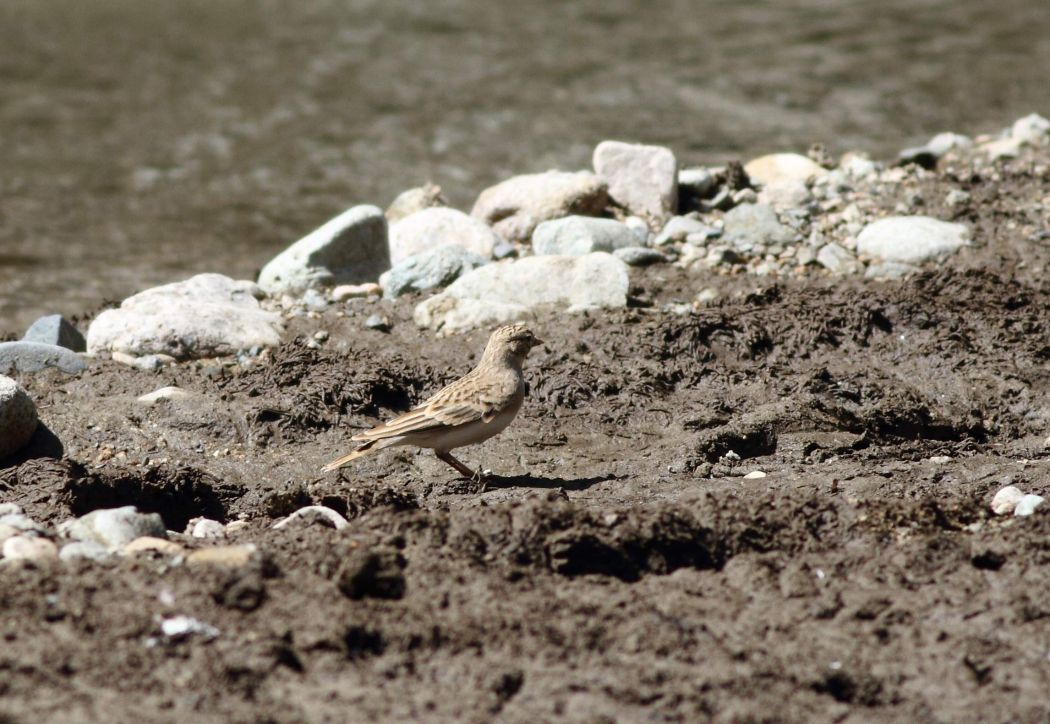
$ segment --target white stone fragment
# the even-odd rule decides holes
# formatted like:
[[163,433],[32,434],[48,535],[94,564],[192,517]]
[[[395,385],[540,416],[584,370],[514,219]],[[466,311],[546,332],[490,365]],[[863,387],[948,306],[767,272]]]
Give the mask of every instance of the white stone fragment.
[[997,515],[1003,515],[1012,513],[1025,494],[1018,488],[1012,485],[1001,488],[992,499],[991,506],[992,511]]

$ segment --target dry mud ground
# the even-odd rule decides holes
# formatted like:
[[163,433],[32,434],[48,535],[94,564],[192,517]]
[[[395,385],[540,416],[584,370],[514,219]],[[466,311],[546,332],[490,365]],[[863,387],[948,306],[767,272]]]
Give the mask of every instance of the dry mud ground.
[[[318,467],[344,450],[350,431],[405,408],[472,366],[487,333],[435,340],[410,324],[412,302],[355,302],[341,312],[294,320],[286,343],[253,367],[205,361],[147,373],[98,359],[77,379],[50,374],[22,377],[47,424],[28,453],[0,468],[0,497],[50,525],[95,508],[131,503],[161,513],[173,531],[197,515],[250,521],[232,540],[258,544],[261,560],[235,572],[187,567],[179,559],[139,557],[77,567],[0,568],[0,721],[697,721],[1045,721],[1050,715],[1050,515],[993,518],[988,500],[1006,482],[1046,495],[1050,490],[1044,438],[1050,430],[1047,250],[1041,240],[1047,179],[1018,161],[1014,174],[962,180],[975,202],[957,215],[975,226],[977,243],[941,268],[893,284],[824,278],[787,282],[658,268],[635,272],[635,308],[593,315],[545,317],[534,328],[547,341],[527,363],[532,392],[517,422],[503,436],[462,453],[500,475],[481,493],[427,453],[387,451],[326,477]],[[270,530],[275,518],[309,502],[328,504],[352,520],[347,532],[316,525]],[[180,613],[216,626],[219,636],[166,640],[158,621]],[[689,299],[705,285],[722,290],[724,301],[685,316],[658,311],[663,302]],[[144,408],[135,397],[170,383],[198,393],[194,398]],[[391,334],[364,330],[361,321],[379,306],[395,323]],[[944,178],[923,189],[931,212],[943,215]],[[319,328],[332,335],[319,351],[304,343]]]

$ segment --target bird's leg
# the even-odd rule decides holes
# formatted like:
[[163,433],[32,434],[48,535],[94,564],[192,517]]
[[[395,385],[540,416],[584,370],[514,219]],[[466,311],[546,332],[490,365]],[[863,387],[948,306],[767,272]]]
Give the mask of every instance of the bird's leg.
[[450,452],[444,451],[434,451],[437,457],[451,466],[465,477],[471,480],[480,479],[480,475],[471,469],[453,456]]

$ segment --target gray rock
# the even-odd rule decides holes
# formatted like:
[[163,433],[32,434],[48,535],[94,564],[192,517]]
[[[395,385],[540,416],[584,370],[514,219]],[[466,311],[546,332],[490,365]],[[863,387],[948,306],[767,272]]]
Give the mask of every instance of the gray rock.
[[790,208],[803,207],[812,200],[812,195],[804,182],[789,179],[775,181],[763,187],[761,192],[756,199],[761,203]]
[[29,328],[23,337],[23,341],[63,347],[76,352],[84,352],[86,348],[86,340],[78,330],[61,315],[56,314],[42,317],[36,320]]
[[261,294],[258,286],[248,281],[236,281],[218,274],[201,274],[184,281],[147,290],[126,299],[119,308],[103,311],[90,325],[87,339],[89,352],[116,351],[133,355],[166,354],[178,359],[225,356],[257,346],[267,347],[279,344],[280,317],[261,308],[257,299]]
[[448,205],[441,193],[441,188],[434,184],[427,184],[423,186],[407,190],[398,195],[385,212],[388,222],[392,224],[417,212],[427,208],[444,206]]
[[638,244],[638,237],[629,227],[615,220],[574,215],[563,218],[546,221],[539,224],[533,232],[532,245],[534,252],[538,255],[558,255],[577,256],[599,251],[606,252]]
[[538,224],[549,219],[558,218],[572,214],[595,215],[602,213],[608,204],[607,186],[593,174],[585,171],[575,172],[548,171],[544,173],[516,176],[487,189],[480,194],[472,210],[471,215],[491,225],[500,236],[510,241],[527,241]]
[[1045,499],[1041,496],[1033,494],[1025,494],[1017,503],[1012,514],[1016,516],[1027,516],[1031,515],[1045,503]]
[[690,234],[699,234],[705,237],[718,236],[721,232],[697,219],[687,216],[677,216],[670,218],[653,242],[655,246],[661,246],[673,242],[686,240]]
[[829,243],[820,248],[816,257],[817,262],[834,273],[843,275],[859,273],[863,269],[863,265],[846,249],[835,243]]
[[970,229],[962,224],[945,222],[925,216],[896,216],[878,220],[865,227],[857,237],[857,250],[859,254],[887,261],[914,263],[946,257],[969,243]]
[[76,561],[85,560],[100,562],[112,559],[115,556],[106,547],[94,541],[77,541],[66,544],[62,547],[59,553],[59,559],[64,562],[68,563]]
[[633,246],[620,248],[613,252],[614,256],[630,266],[646,266],[655,263],[664,263],[669,260],[658,250],[650,247]]
[[673,152],[665,147],[625,143],[617,141],[604,141],[595,148],[593,155],[593,166],[598,177],[607,184],[609,196],[632,213],[660,223],[676,211],[678,198],[678,181],[677,162]]
[[301,300],[304,307],[311,311],[322,311],[328,307],[329,301],[328,297],[317,289],[311,288],[304,291]]
[[883,280],[888,280],[899,279],[910,275],[919,272],[920,268],[913,265],[899,262],[880,262],[869,265],[864,275],[866,279]]
[[112,549],[121,548],[137,538],[145,536],[166,538],[167,532],[161,516],[156,513],[139,513],[135,506],[124,506],[117,508],[96,510],[73,521],[66,532],[70,538],[83,541],[92,541]]
[[456,245],[482,257],[491,258],[494,248],[502,240],[488,225],[456,209],[439,207],[422,210],[395,223],[390,227],[389,256],[391,264],[396,266],[410,257],[442,247]]
[[450,245],[425,251],[405,259],[381,276],[379,282],[383,289],[385,298],[395,298],[406,293],[445,287],[466,272],[488,263],[488,259],[457,245]]
[[492,257],[497,260],[511,258],[517,256],[518,252],[517,248],[512,244],[504,240],[502,240],[494,247]]
[[12,454],[26,445],[32,437],[37,427],[38,420],[35,405],[23,388],[13,379],[0,375],[0,459]]
[[349,209],[293,244],[269,262],[262,270],[259,277],[259,286],[269,294],[300,293],[309,288],[374,281],[390,264],[387,240],[387,221],[381,210],[372,205],[359,205]]
[[623,262],[609,254],[599,252],[582,256],[537,256],[480,267],[466,274],[441,293],[417,305],[413,316],[418,325],[447,333],[473,328],[529,319],[540,309],[553,308],[574,311],[604,307],[626,307],[629,284],[628,268]]
[[745,204],[735,207],[727,212],[724,219],[723,240],[734,247],[738,251],[746,253],[754,253],[762,251],[765,247],[777,244],[790,244],[798,239],[796,232],[780,222],[773,208],[765,204]]
[[369,316],[364,323],[365,328],[382,332],[389,332],[392,327],[390,320],[385,316],[377,313]]
[[28,341],[0,342],[0,374],[14,371],[24,373],[38,372],[47,368],[54,368],[68,374],[76,374],[87,368],[84,360],[76,353],[64,347]]
[[212,519],[204,518],[196,518],[189,522],[188,529],[191,536],[195,538],[212,539],[219,539],[226,538],[227,534],[226,527],[220,522]]
[[827,170],[807,157],[792,153],[778,153],[760,157],[752,160],[745,165],[744,170],[752,181],[764,186],[787,180],[805,182],[811,178],[818,178],[828,174]]

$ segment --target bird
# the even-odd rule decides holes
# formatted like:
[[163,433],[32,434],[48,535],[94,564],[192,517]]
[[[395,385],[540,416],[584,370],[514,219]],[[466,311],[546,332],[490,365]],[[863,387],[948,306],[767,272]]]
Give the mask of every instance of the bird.
[[544,343],[524,324],[513,324],[499,327],[492,333],[479,362],[473,370],[440,390],[420,405],[389,421],[354,436],[350,440],[363,442],[356,450],[325,465],[322,472],[333,471],[364,455],[394,446],[410,445],[434,450],[438,458],[469,479],[480,481],[484,478],[451,454],[453,449],[482,442],[502,432],[514,420],[529,390],[523,374],[523,364],[532,348]]

